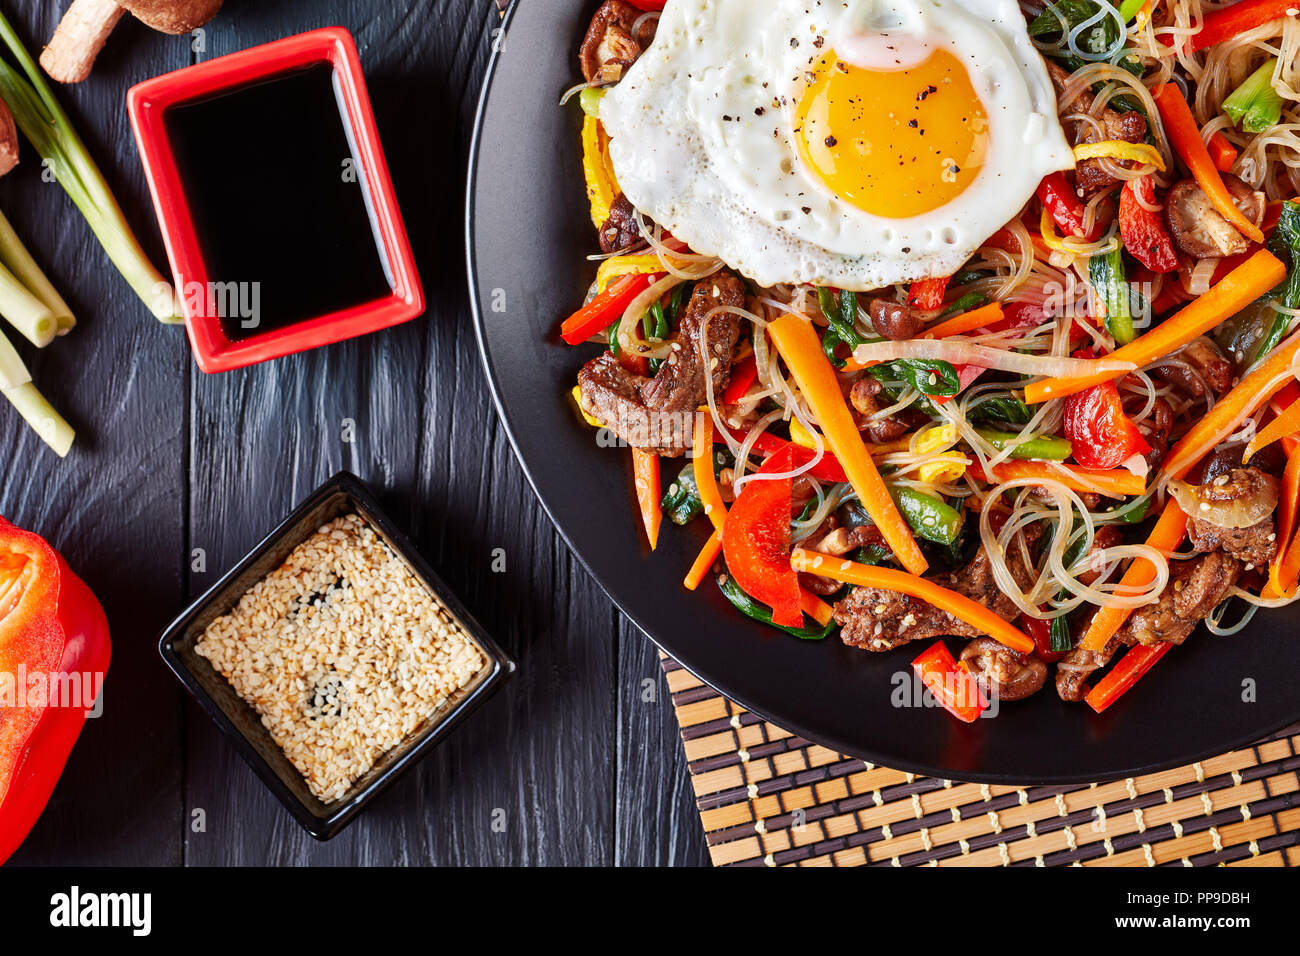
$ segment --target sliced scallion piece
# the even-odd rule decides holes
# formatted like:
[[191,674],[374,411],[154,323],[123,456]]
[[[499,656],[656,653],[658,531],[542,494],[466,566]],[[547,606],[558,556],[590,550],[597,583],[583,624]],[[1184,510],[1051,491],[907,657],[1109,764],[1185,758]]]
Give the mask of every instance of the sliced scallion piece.
[[1260,133],[1279,123],[1283,104],[1282,98],[1273,87],[1272,80],[1277,61],[1275,57],[1269,59],[1222,102],[1222,110],[1247,133]]
[[8,20],[0,13],[0,38],[22,71],[0,58],[0,98],[4,98],[18,125],[86,219],[107,254],[154,316],[165,322],[179,322],[174,295],[170,285],[147,258],[103,176]]
[[8,338],[0,332],[0,392],[48,445],[61,457],[67,456],[76,433],[52,407],[31,381],[30,374]]
[[[57,334],[61,334],[76,326],[75,318],[70,308],[32,257],[6,217],[0,212],[0,261],[25,288],[29,293],[46,305],[57,321]],[[33,340],[39,346],[46,344]]]

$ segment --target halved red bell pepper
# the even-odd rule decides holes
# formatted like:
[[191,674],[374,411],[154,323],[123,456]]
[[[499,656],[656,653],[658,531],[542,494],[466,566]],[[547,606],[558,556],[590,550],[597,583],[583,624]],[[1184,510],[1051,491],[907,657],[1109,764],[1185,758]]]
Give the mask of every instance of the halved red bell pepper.
[[1174,271],[1178,268],[1179,260],[1162,215],[1147,208],[1142,203],[1153,206],[1156,200],[1152,176],[1145,176],[1138,179],[1127,181],[1122,189],[1118,209],[1118,219],[1124,247],[1136,259],[1154,273],[1161,274]]
[[[744,486],[728,513],[722,531],[723,551],[729,572],[739,587],[752,597],[772,608],[774,623],[789,627],[803,626],[800,589],[796,572],[791,569],[791,530],[792,478],[786,477],[751,481]],[[794,468],[792,448],[786,448],[773,455],[759,471],[760,475],[787,472]]]
[[[1113,381],[1087,388],[1066,398],[1064,410],[1064,435],[1071,442],[1073,459],[1083,467],[1101,469],[1118,468],[1135,455],[1146,455],[1152,448],[1124,412],[1117,388]],[[1075,352],[1075,358],[1095,358],[1089,350]]]
[[1134,645],[1102,680],[1098,682],[1084,699],[1096,713],[1101,713],[1125,693],[1175,645],[1168,642],[1160,642],[1154,645]]
[[938,310],[942,305],[951,276],[929,278],[915,281],[911,284],[908,295],[908,301],[911,306],[928,311]]
[[660,273],[643,273],[624,277],[614,282],[604,291],[563,322],[561,329],[561,337],[568,345],[579,345],[602,331],[623,314],[634,299],[662,277]]
[[102,607],[86,585],[73,574],[61,556],[36,534],[25,532],[0,517],[0,863],[7,859],[24,839],[43,810],[88,714],[94,708],[109,664],[110,650],[108,627]]
[[941,639],[916,658],[911,665],[918,678],[945,709],[962,721],[969,723],[974,721],[989,705],[975,678],[966,667],[955,660]]

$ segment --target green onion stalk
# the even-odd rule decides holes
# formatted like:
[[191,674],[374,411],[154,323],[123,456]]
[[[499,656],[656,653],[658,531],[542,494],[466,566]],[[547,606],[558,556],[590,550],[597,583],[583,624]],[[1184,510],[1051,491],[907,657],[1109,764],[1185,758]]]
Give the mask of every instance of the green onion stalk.
[[44,347],[52,342],[55,336],[71,329],[75,324],[75,319],[69,307],[31,256],[5,216],[0,212],[0,314],[35,346]]
[[1278,58],[1272,56],[1222,102],[1222,110],[1247,133],[1257,134],[1269,129],[1280,122],[1283,103],[1283,99],[1274,87],[1272,81]]
[[74,440],[75,432],[35,387],[28,372],[9,339],[0,332],[0,392],[48,445],[61,457],[66,456]]
[[155,317],[164,322],[179,322],[174,293],[170,285],[147,258],[103,176],[6,17],[0,14],[0,36],[22,73],[0,58],[0,97],[7,103],[19,127],[81,212],[111,260]]

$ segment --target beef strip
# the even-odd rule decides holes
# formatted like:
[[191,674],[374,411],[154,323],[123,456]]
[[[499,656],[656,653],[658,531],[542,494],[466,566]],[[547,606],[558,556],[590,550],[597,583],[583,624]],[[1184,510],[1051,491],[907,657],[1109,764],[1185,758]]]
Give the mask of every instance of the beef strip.
[[[1101,137],[1090,123],[1075,120],[1071,134],[1072,145],[1095,142],[1104,139],[1135,143],[1142,142],[1147,132],[1147,122],[1140,113],[1133,111],[1119,111],[1108,106],[1103,108],[1098,118],[1106,132]],[[1078,162],[1075,172],[1077,191],[1087,200],[1099,192],[1116,184],[1118,180],[1106,172],[1100,160],[1090,159]],[[1068,112],[1091,114],[1095,97],[1085,88],[1073,96],[1067,105]],[[1059,100],[1070,79],[1070,73],[1058,64],[1047,60],[1048,71]],[[1129,168],[1133,164],[1122,160],[1119,165]]]
[[[1123,642],[1116,638],[1112,638],[1100,653],[1079,648],[1072,649],[1058,662],[1055,680],[1057,694],[1063,701],[1074,702],[1083,700],[1091,689],[1087,682],[1091,674],[1106,665]],[[1085,631],[1097,609],[1095,606],[1085,621],[1081,623],[1081,633]]]
[[[976,638],[984,634],[946,611],[907,595],[883,589],[859,586],[834,605],[834,619],[842,628],[841,636],[845,644],[872,651],[888,651],[908,642],[942,636]],[[932,576],[935,583],[959,593],[985,606],[1008,622],[1020,614],[1019,608],[998,586],[993,576],[992,565],[982,546],[971,562],[959,569]],[[1023,590],[1032,584],[1032,576],[1016,546],[1008,556],[1008,565],[1014,579]],[[1038,537],[1027,529],[1025,537]]]
[[1226,597],[1228,591],[1242,573],[1241,561],[1219,551],[1212,551],[1201,556],[1182,561],[1170,561],[1170,580],[1156,602],[1135,609],[1116,635],[1120,642],[1153,645],[1163,641],[1180,645],[1204,618]]
[[720,272],[697,283],[672,340],[672,352],[652,379],[634,374],[621,365],[609,351],[584,365],[578,376],[583,409],[633,447],[671,457],[681,456],[692,444],[693,412],[705,399],[705,368],[701,353],[702,340],[707,345],[713,392],[718,395],[728,384],[739,331],[738,317],[728,312],[709,313],[720,307],[742,307],[745,299],[745,285],[731,273]]
[[1153,377],[1176,386],[1185,394],[1195,398],[1203,398],[1207,389],[1216,398],[1230,390],[1237,371],[1215,344],[1205,337],[1190,342],[1172,357],[1187,364],[1189,369],[1178,365],[1161,365],[1154,370]]
[[616,82],[653,41],[658,21],[656,17],[644,17],[644,11],[623,0],[608,0],[596,11],[580,48],[579,59],[584,78],[589,82]]
[[[1183,179],[1170,188],[1165,201],[1165,214],[1173,241],[1180,250],[1196,259],[1217,258],[1247,252],[1250,241],[1221,215],[1194,179]],[[1234,175],[1222,172],[1221,177],[1235,204],[1249,220],[1258,224],[1262,220],[1267,198]]]
[[[1220,550],[1252,566],[1266,566],[1276,555],[1279,547],[1272,513],[1253,525],[1239,528],[1221,526],[1192,511],[1187,534],[1194,550],[1201,553]],[[1255,467],[1238,467],[1213,477],[1198,487],[1197,496],[1204,503],[1213,506],[1215,502],[1232,505],[1254,502],[1262,508],[1277,507],[1277,480]]]
[[988,637],[980,637],[969,642],[960,655],[960,660],[965,663],[985,694],[1004,702],[1024,699],[1042,689],[1047,675],[1047,664],[1035,654],[1022,654]]
[[854,383],[850,391],[850,402],[857,414],[855,418],[859,429],[868,440],[877,444],[894,440],[929,421],[928,416],[914,408],[905,409],[885,418],[873,418],[876,414],[895,403],[884,391],[881,382],[869,374]]
[[[610,254],[627,250],[641,243],[642,239],[641,230],[636,219],[636,209],[621,191],[612,204],[609,216],[599,231],[598,240],[603,253]],[[652,225],[647,219],[646,226]]]

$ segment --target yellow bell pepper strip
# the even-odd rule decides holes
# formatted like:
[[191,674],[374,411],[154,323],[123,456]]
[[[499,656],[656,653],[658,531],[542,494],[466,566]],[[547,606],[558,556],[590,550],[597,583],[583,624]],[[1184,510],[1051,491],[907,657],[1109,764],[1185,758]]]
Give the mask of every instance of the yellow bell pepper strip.
[[862,505],[881,532],[894,555],[907,570],[918,575],[925,571],[928,564],[909,527],[898,510],[876,467],[846,404],[834,371],[821,347],[820,339],[809,322],[788,313],[769,324],[768,333],[797,383],[823,431],[827,444],[844,470]]
[[1199,127],[1180,88],[1176,84],[1168,83],[1153,88],[1152,93],[1172,147],[1220,215],[1251,241],[1262,244],[1264,237],[1262,231],[1238,209],[1229,193],[1200,133]]
[[[1188,518],[1176,501],[1171,499],[1167,503],[1145,543],[1163,553],[1172,553],[1181,543],[1186,533]],[[1133,609],[1102,607],[1096,612],[1088,629],[1080,641],[1079,648],[1100,653],[1130,615]],[[1126,570],[1120,581],[1120,588],[1132,594],[1147,586],[1156,578],[1156,567],[1144,558],[1135,558]]]
[[1276,441],[1300,431],[1300,400],[1292,403],[1262,429],[1257,432],[1247,445],[1243,454],[1243,464],[1247,463],[1260,450]]
[[605,427],[603,423],[588,413],[583,406],[581,386],[575,385],[571,391],[572,397],[586,423],[593,428],[600,428]]
[[687,574],[683,582],[684,586],[687,590],[695,590],[707,575],[721,553],[722,549],[722,536],[720,530],[714,529]]
[[878,588],[908,595],[949,613],[1008,647],[1023,653],[1031,653],[1035,647],[1034,641],[989,609],[958,592],[945,588],[930,580],[897,569],[865,565],[832,555],[797,548],[792,552],[791,567],[798,572],[815,574],[858,586]]
[[1088,693],[1084,701],[1099,715],[1125,693],[1175,645],[1169,642],[1161,642],[1154,645],[1137,645],[1130,649],[1108,674]]
[[913,670],[923,685],[949,713],[966,723],[974,722],[988,707],[988,702],[973,675],[965,664],[956,661],[943,641],[939,640],[915,659],[912,663]]
[[939,339],[972,331],[976,329],[987,328],[1004,318],[1002,303],[995,302],[961,314],[940,322],[923,332],[922,338]]
[[660,502],[662,496],[659,463],[658,456],[634,447],[632,452],[635,487],[640,513],[651,551],[656,549],[662,518]]
[[[1260,249],[1200,297],[1187,304],[1182,310],[1106,357],[1114,362],[1130,362],[1141,368],[1205,334],[1275,287],[1286,277],[1286,267],[1268,251]],[[1025,390],[1025,401],[1031,405],[1070,395],[1121,376],[1123,372],[1103,372],[1074,377],[1049,378],[1030,383]]]
[[712,450],[714,431],[710,413],[706,407],[696,411],[694,419],[692,455],[698,494],[706,515],[717,531],[721,532],[725,523],[727,510],[716,481],[713,465]]
[[1133,143],[1117,140],[1107,140],[1093,143],[1082,143],[1072,148],[1076,162],[1092,159],[1103,158],[1140,163],[1153,166],[1157,171],[1164,172],[1166,168],[1163,157],[1155,147],[1146,143]]
[[1072,465],[1051,465],[1041,461],[1005,461],[985,470],[977,460],[967,467],[969,473],[979,481],[1005,482],[1020,479],[1037,479],[1057,481],[1076,492],[1101,493],[1111,497],[1120,497],[1143,494],[1146,489],[1146,479],[1124,469],[1108,470],[1095,470]]
[[1290,339],[1273,350],[1266,359],[1217,402],[1209,412],[1197,420],[1169,452],[1162,467],[1172,478],[1182,478],[1206,454],[1237,428],[1245,417],[1251,414],[1289,382],[1275,380],[1289,369],[1300,346],[1300,335],[1292,335]]
[[581,134],[582,152],[582,165],[593,224],[598,229],[602,228],[609,217],[611,208],[617,194],[616,187],[611,178],[605,156],[605,134],[600,120],[587,114],[584,118]]

